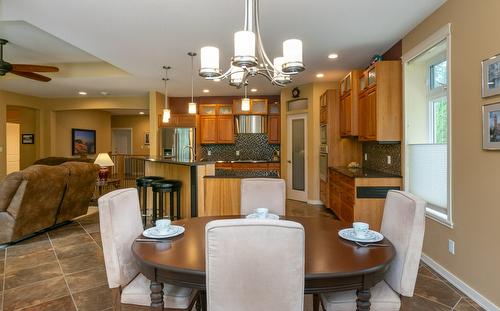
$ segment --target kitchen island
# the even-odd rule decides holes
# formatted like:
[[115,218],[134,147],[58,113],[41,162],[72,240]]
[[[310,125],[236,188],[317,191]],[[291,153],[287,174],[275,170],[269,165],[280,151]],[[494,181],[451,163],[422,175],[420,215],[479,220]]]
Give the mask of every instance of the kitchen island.
[[[145,157],[145,176],[159,176],[168,179],[178,180],[182,183],[181,192],[181,217],[185,218],[201,216],[205,215],[204,189],[204,176],[215,176],[215,162],[200,161],[178,160],[174,158]],[[147,201],[152,202],[152,200]]]

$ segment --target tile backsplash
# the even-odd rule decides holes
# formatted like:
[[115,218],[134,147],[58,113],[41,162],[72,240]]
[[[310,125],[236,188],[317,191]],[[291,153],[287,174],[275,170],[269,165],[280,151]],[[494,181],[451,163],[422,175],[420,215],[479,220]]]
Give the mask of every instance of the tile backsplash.
[[[382,144],[375,142],[364,142],[362,147],[363,151],[363,167],[383,172],[392,174],[401,175],[401,143],[391,144]],[[388,156],[392,157],[391,158],[391,164],[388,164]],[[367,156],[367,160],[365,160],[365,153]]]
[[[236,134],[234,144],[221,144],[201,145],[201,158],[210,161],[228,161],[241,159],[242,160],[271,160],[274,151],[280,151],[280,144],[268,144],[268,135],[264,133],[262,134]],[[239,156],[236,155],[236,151],[239,151]],[[211,155],[208,154],[210,150]]]

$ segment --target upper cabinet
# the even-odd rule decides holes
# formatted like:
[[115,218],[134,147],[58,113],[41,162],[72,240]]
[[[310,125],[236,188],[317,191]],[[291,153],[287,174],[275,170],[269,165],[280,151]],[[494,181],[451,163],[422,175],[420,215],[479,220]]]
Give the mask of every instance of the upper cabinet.
[[250,110],[248,111],[242,111],[241,108],[241,99],[237,99],[233,100],[233,114],[236,115],[248,114],[257,115],[267,115],[268,113],[268,100],[266,99],[250,99]]
[[392,142],[401,141],[402,87],[402,70],[400,61],[381,61],[376,63],[360,74],[357,80],[359,85],[359,97],[358,118],[359,130],[358,137],[360,141],[371,141]]
[[200,144],[230,144],[234,143],[234,128],[233,105],[211,104],[199,104],[200,122]]
[[276,101],[268,105],[268,124],[267,122],[268,130],[268,144],[280,144],[281,136],[281,125],[280,106],[280,102]]
[[196,115],[190,114],[172,114],[168,123],[163,123],[162,117],[161,113],[159,116],[158,114],[158,127],[162,128],[175,127],[195,127],[196,125]]
[[344,79],[340,81],[340,128],[340,135],[343,137],[354,136],[358,136],[358,97],[359,87],[358,87],[360,71],[354,70],[349,73]]

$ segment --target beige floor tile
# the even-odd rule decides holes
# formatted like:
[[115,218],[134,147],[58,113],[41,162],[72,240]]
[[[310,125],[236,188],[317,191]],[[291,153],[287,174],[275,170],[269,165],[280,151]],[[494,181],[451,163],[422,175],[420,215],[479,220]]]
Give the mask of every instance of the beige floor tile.
[[24,269],[32,268],[43,264],[56,262],[56,258],[53,250],[44,250],[33,253],[12,257],[7,256],[7,259],[5,263],[5,274],[11,274],[12,272]]
[[106,271],[103,267],[99,267],[94,269],[86,270],[71,274],[66,275],[66,280],[71,292],[74,293],[80,292],[86,290],[104,285],[108,284],[107,283]]
[[59,260],[64,273],[66,274],[75,273],[80,271],[87,270],[93,268],[104,267],[104,261],[101,249],[94,251],[94,253],[90,253]]
[[67,296],[60,298],[50,301],[42,303],[37,305],[22,309],[22,311],[76,311],[75,305],[74,305],[73,301],[70,296]]
[[112,307],[112,298],[111,291],[106,284],[102,286],[98,287],[81,292],[74,294],[73,297],[79,311],[101,311],[106,309]]
[[69,295],[69,293],[63,277],[58,277],[47,280],[8,290],[5,290],[4,295],[4,311],[9,311],[36,305],[63,297]]
[[454,307],[461,298],[461,296],[452,289],[446,284],[443,281],[428,277],[419,275],[415,286],[415,294],[419,296],[427,299],[447,306],[451,308]]
[[92,242],[92,238],[87,234],[78,234],[76,235],[72,235],[66,236],[62,238],[59,238],[51,240],[52,244],[56,247],[62,247],[71,245],[80,244],[88,242]]
[[63,238],[72,235],[72,236],[81,234],[85,234],[85,232],[80,224],[76,222],[75,222],[63,226],[48,232],[49,237],[53,240],[56,239]]
[[71,245],[61,246],[63,247],[56,246],[55,249],[58,259],[60,260],[85,254],[92,254],[98,252],[96,251],[101,251],[99,247],[95,242],[91,241],[92,242],[80,243]]
[[13,271],[5,275],[5,290],[27,285],[33,283],[53,278],[62,276],[62,272],[59,265],[57,261],[52,262],[25,269]]

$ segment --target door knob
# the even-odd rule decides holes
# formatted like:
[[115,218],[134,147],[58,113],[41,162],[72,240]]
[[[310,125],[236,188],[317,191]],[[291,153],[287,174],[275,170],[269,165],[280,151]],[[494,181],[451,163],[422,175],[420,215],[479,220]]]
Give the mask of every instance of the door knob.
[[289,159],[287,162],[291,164],[292,163]]

